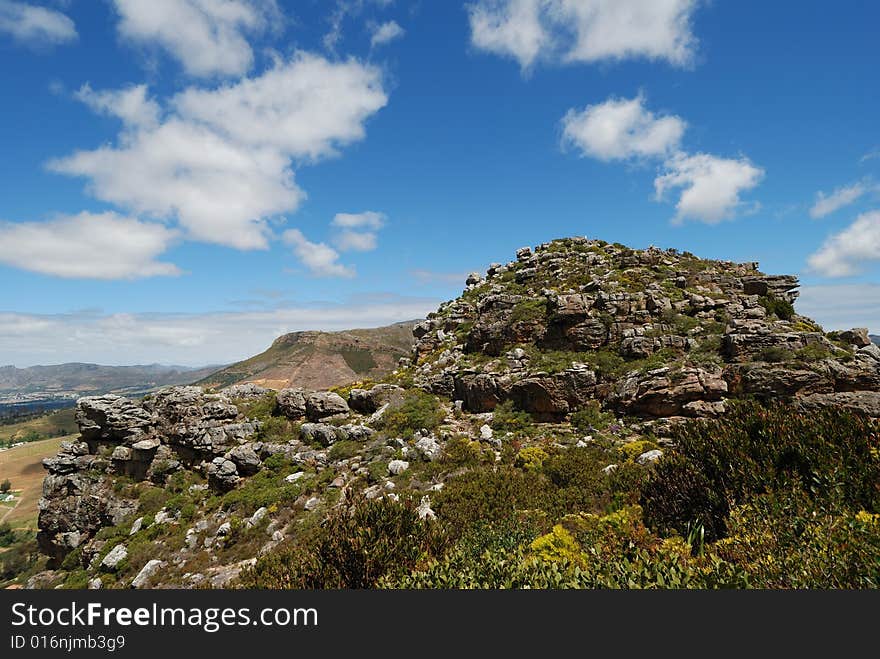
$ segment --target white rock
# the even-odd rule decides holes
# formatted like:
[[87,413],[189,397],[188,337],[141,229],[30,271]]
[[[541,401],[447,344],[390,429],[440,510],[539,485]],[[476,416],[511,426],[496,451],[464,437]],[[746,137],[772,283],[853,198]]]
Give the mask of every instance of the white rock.
[[390,493],[386,495],[389,499],[390,499],[396,502],[400,501],[399,500],[399,496],[395,493]]
[[125,546],[121,544],[118,544],[105,556],[101,563],[101,566],[110,570],[115,570],[119,563],[120,563],[127,558],[127,550]]
[[480,428],[480,439],[486,441],[493,439],[493,430],[489,425],[485,424]]
[[246,527],[251,528],[255,526],[264,518],[267,513],[267,507],[260,507],[246,522]]
[[294,483],[306,476],[306,472],[296,472],[298,473],[291,474],[285,477],[284,481],[287,483]]
[[103,588],[103,584],[100,578],[95,578],[91,579],[88,583],[88,590],[98,590]]
[[409,469],[410,463],[406,461],[402,460],[392,460],[388,466],[388,472],[393,475],[398,475]]
[[145,564],[145,565],[131,583],[131,588],[141,588],[165,565],[164,561],[156,559],[152,559]]
[[605,467],[601,469],[601,472],[606,475],[609,475],[619,468],[617,464],[610,464]]
[[175,520],[176,516],[175,514],[170,512],[163,508],[163,509],[156,513],[154,519],[154,523],[159,524],[170,522]]
[[415,448],[421,456],[423,458],[428,461],[433,461],[440,457],[442,450],[436,438],[432,436],[425,437],[421,437],[415,444]]
[[394,490],[396,487],[395,483],[391,481],[386,481],[383,487],[387,490]]
[[284,535],[283,534],[280,530],[276,530],[272,535],[272,540],[276,542],[280,542],[284,539]]
[[197,547],[199,543],[198,538],[198,534],[194,528],[189,528],[186,533],[185,541],[189,549],[193,550]]
[[320,499],[317,497],[312,497],[308,499],[304,505],[305,510],[309,511],[313,511],[318,507],[320,503]]
[[218,527],[216,535],[218,536],[225,537],[231,533],[231,522],[225,522]]
[[129,533],[130,536],[135,534],[141,530],[143,523],[143,517],[139,517],[133,523]]
[[664,452],[658,449],[654,449],[643,453],[636,458],[636,460],[639,464],[646,465],[655,462],[661,458]]
[[417,513],[420,519],[427,519],[432,520],[436,519],[436,514],[431,508],[430,504],[430,500],[428,496],[423,496],[417,509]]

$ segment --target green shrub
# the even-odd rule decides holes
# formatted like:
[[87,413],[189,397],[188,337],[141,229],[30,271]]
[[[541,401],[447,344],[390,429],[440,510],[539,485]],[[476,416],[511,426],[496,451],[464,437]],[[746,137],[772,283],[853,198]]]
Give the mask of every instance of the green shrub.
[[0,484],[0,493],[5,494],[10,491],[12,486],[11,482],[8,478],[3,480]]
[[515,434],[525,432],[535,424],[528,412],[517,410],[513,401],[508,400],[496,406],[494,410],[491,425],[494,431],[501,433],[505,433],[510,432]]
[[535,322],[545,318],[547,311],[547,301],[543,298],[529,298],[518,303],[513,309],[508,320],[511,324]]
[[406,395],[401,403],[386,410],[379,423],[380,429],[387,434],[400,437],[408,437],[414,434],[418,429],[426,429],[431,431],[437,428],[446,416],[437,397],[418,390],[410,390]]
[[796,407],[776,405],[766,408],[752,401],[734,404],[723,419],[687,425],[676,432],[677,454],[666,453],[656,466],[654,474],[644,489],[642,502],[649,525],[660,532],[686,534],[689,526],[698,521],[704,525],[709,541],[726,536],[729,509],[769,490],[801,487],[818,505],[838,507],[842,510],[877,512],[880,508],[880,451],[878,447],[878,422],[845,410],[828,408],[805,415]]
[[350,508],[336,510],[312,539],[304,540],[284,550],[271,553],[258,559],[257,564],[242,575],[240,583],[243,587],[267,589],[298,588],[310,589],[335,588],[357,589],[374,587],[383,576],[411,571],[423,556],[442,553],[446,541],[435,523],[419,519],[414,505],[383,498],[370,501],[359,500]]
[[787,301],[782,299],[778,299],[769,295],[760,297],[758,301],[761,306],[766,310],[769,315],[773,315],[781,320],[790,321],[795,314],[794,306]]
[[9,524],[5,523],[0,524],[0,547],[8,547],[15,543],[17,539],[17,534]]
[[771,363],[780,363],[790,361],[794,359],[795,355],[793,352],[780,346],[771,346],[762,350],[759,354],[759,360]]
[[579,430],[586,432],[605,429],[613,422],[615,418],[613,414],[609,412],[603,412],[598,401],[591,400],[579,410],[571,414],[570,423]]

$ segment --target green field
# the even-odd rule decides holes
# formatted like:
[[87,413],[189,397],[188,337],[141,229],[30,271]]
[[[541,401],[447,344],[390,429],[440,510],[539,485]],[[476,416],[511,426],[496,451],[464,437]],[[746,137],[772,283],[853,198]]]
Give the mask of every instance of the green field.
[[17,529],[36,528],[37,504],[41,495],[42,483],[46,473],[41,463],[44,458],[57,454],[62,441],[73,439],[73,437],[67,437],[38,441],[0,452],[0,482],[10,479],[12,491],[16,496],[15,505],[0,504],[0,523],[7,522]]
[[71,408],[56,411],[46,415],[7,425],[0,425],[0,447],[21,441],[30,442],[75,434],[79,431],[74,419],[75,410]]

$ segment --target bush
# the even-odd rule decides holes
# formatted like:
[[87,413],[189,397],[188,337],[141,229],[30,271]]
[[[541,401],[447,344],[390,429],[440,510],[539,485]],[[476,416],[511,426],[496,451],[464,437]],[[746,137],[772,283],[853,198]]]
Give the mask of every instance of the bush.
[[0,493],[6,494],[10,491],[12,486],[11,482],[7,477],[0,485]]
[[765,408],[754,402],[741,402],[733,406],[723,419],[688,425],[678,430],[675,437],[679,454],[664,454],[643,492],[642,501],[649,525],[662,533],[686,534],[689,524],[698,521],[704,525],[709,540],[726,536],[730,509],[770,490],[803,489],[817,505],[833,506],[845,511],[880,512],[880,427],[877,422],[845,410],[828,408],[804,415],[798,408],[780,405]]
[[496,406],[494,411],[491,425],[494,431],[502,433],[510,432],[515,434],[524,432],[533,426],[533,421],[529,413],[516,409],[513,401],[508,400]]
[[795,314],[794,306],[786,300],[778,299],[772,296],[762,296],[759,300],[759,304],[766,310],[769,315],[774,315],[781,320],[790,321]]
[[570,422],[576,428],[584,432],[590,432],[594,430],[600,430],[605,428],[614,421],[614,415],[609,412],[603,412],[598,401],[589,401],[584,407],[571,415]]
[[370,501],[358,500],[352,507],[335,511],[311,540],[303,541],[285,550],[274,552],[259,559],[254,567],[243,574],[239,583],[246,588],[277,589],[293,588],[312,589],[338,588],[357,589],[374,587],[382,577],[412,570],[423,556],[443,553],[445,541],[436,523],[419,519],[414,505],[384,498]]
[[795,358],[795,353],[780,346],[771,346],[762,350],[759,355],[759,360],[771,363],[780,363],[789,361]]
[[17,539],[17,535],[10,525],[5,523],[0,525],[0,547],[8,547],[15,543]]
[[424,429],[431,431],[437,428],[443,420],[445,415],[437,397],[418,390],[410,390],[406,395],[403,400],[398,406],[387,409],[380,421],[380,429],[387,434],[402,437],[408,437],[414,434],[417,430]]

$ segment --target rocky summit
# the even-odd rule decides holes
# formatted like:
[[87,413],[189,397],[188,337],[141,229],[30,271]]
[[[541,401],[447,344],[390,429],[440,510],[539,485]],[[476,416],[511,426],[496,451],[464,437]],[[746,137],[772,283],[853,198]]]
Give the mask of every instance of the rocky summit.
[[[49,569],[30,578],[32,587],[266,586],[358,586],[376,583],[286,576],[270,582],[253,579],[301,559],[272,560],[282,550],[358,517],[337,514],[357,501],[413,501],[414,524],[457,522],[463,501],[496,501],[501,490],[472,491],[476,470],[490,480],[506,473],[514,485],[540,476],[540,487],[560,486],[566,469],[545,473],[542,464],[582,454],[589,457],[589,484],[556,493],[545,515],[610,509],[611,501],[654,501],[648,490],[632,493],[677,446],[683,428],[725,418],[738,399],[791,405],[794,410],[850,410],[859,418],[880,417],[880,349],[863,329],[826,333],[815,322],[796,313],[797,277],[761,273],[757,264],[706,260],[671,249],[636,249],[585,238],[569,238],[519,250],[514,260],[468,276],[464,293],[414,327],[415,348],[388,377],[328,391],[264,388],[251,382],[215,391],[196,387],[169,387],[138,401],[111,395],[79,399],[76,408],[81,437],[44,462],[47,471],[40,508],[38,546],[50,558]],[[527,553],[546,547],[572,548],[569,526],[554,527],[550,535],[536,539]],[[577,499],[579,508],[559,508],[559,502]],[[720,538],[727,530],[726,520],[711,531]],[[308,555],[321,556],[320,541],[315,540]],[[585,492],[594,487],[601,493],[584,503]],[[640,514],[626,507],[628,524]],[[621,491],[623,474],[636,474]],[[423,557],[427,544],[411,555]]]

